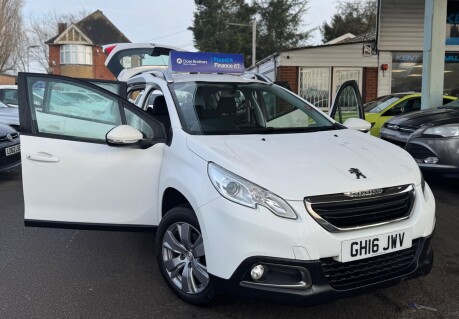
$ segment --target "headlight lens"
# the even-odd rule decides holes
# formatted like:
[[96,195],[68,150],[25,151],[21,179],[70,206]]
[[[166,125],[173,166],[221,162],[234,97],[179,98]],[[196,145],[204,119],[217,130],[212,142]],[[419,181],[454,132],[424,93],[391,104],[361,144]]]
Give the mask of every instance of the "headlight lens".
[[451,125],[437,126],[426,129],[423,133],[423,135],[435,135],[445,137],[452,137],[459,136],[459,124],[455,124]]
[[276,215],[283,218],[296,219],[297,215],[285,200],[271,192],[239,176],[232,173],[213,163],[208,163],[208,174],[212,183],[216,189],[221,195],[229,200],[248,207],[256,208],[258,204],[267,208]]

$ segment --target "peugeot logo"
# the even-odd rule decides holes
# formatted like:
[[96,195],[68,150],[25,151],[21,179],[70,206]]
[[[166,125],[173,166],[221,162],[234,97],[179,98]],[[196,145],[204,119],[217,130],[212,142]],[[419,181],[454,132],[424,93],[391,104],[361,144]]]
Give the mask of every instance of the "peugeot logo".
[[360,179],[361,177],[365,179],[366,179],[366,176],[357,168],[350,168],[349,171],[350,174],[355,174],[356,178],[356,179]]
[[12,134],[7,134],[6,137],[11,143],[14,139],[11,135]]

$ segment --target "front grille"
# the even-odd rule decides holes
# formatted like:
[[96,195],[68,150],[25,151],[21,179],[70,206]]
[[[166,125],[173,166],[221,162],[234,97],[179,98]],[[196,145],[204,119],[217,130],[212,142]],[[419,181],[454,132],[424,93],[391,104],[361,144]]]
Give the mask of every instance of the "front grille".
[[342,263],[337,261],[332,258],[322,259],[321,264],[324,275],[331,287],[337,290],[344,290],[362,286],[405,275],[412,271],[416,265],[414,263],[420,240],[413,240],[411,248],[406,249],[383,255],[368,258],[350,262]]
[[332,232],[372,226],[408,218],[411,212],[415,196],[415,192],[412,185],[399,186],[353,193],[343,193],[311,197],[305,198],[305,204],[308,211],[324,228]]
[[[6,157],[4,153],[3,153],[0,157],[0,169],[14,164],[20,162],[21,158],[21,157],[20,153],[19,153],[9,156]],[[0,151],[2,151],[4,152],[4,150],[0,149]]]
[[407,143],[395,140],[389,139],[388,138],[380,137],[381,139],[391,143],[398,146],[402,148],[405,148],[406,144]]
[[423,160],[429,157],[437,157],[437,155],[427,148],[421,145],[417,144],[410,143],[408,144],[407,145],[406,150],[411,154],[413,158],[421,160]]

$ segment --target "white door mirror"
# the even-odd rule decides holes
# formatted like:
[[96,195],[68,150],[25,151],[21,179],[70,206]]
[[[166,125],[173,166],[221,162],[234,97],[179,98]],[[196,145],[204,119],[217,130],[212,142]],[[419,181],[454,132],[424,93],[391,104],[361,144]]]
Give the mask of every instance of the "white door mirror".
[[367,133],[371,128],[371,123],[370,123],[365,120],[358,118],[350,118],[346,120],[345,120],[343,124],[345,126],[351,129],[357,130],[362,132]]
[[143,134],[138,130],[128,125],[121,125],[114,128],[108,132],[106,136],[106,140],[108,145],[116,146],[129,145],[135,144],[141,142],[143,138]]

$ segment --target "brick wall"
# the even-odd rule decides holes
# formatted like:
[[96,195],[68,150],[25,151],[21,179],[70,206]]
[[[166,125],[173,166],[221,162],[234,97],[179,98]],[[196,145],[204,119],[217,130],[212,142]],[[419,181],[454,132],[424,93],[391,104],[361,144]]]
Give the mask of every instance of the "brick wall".
[[277,68],[276,82],[277,81],[284,81],[288,82],[293,92],[297,94],[298,92],[298,83],[299,71],[299,67],[295,66],[281,66]]
[[103,52],[101,47],[93,46],[93,65],[60,65],[60,45],[49,45],[49,63],[51,67],[51,74],[58,75],[62,75],[71,77],[82,78],[88,78],[110,80],[114,80],[115,78],[105,65],[106,56]]
[[374,99],[378,97],[378,68],[364,68],[364,78],[362,97],[364,102],[367,102]]
[[0,74],[0,85],[14,85],[16,82],[16,78],[15,76],[7,75]]

